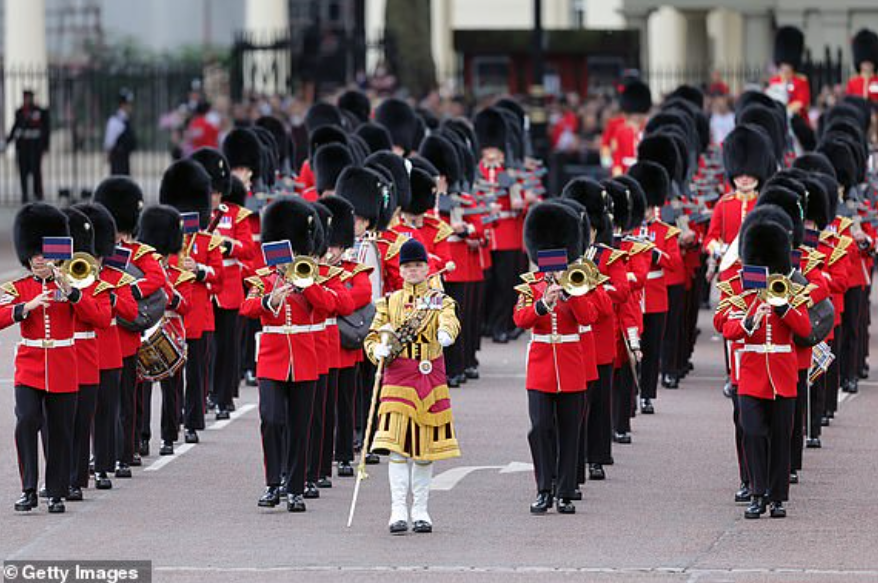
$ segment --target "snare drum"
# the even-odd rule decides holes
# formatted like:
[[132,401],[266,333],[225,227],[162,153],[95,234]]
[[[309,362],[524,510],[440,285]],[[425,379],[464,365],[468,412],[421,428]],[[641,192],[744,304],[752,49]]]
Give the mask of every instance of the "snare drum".
[[187,348],[185,337],[180,331],[181,327],[173,326],[167,316],[151,328],[142,333],[141,344],[137,354],[137,362],[138,376],[143,380],[152,382],[162,380],[172,376],[185,364],[187,357]]

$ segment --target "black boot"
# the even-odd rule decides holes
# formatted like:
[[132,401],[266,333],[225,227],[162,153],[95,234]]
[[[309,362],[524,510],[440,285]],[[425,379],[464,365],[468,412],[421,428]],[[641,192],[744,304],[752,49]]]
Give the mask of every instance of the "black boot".
[[553,499],[552,494],[548,491],[540,491],[535,501],[530,506],[530,512],[533,514],[542,514],[546,513],[553,503]]
[[106,472],[98,472],[95,476],[95,485],[96,489],[103,490],[107,490],[112,489],[112,481],[108,476]]
[[748,483],[741,483],[739,490],[735,494],[734,499],[736,503],[745,503],[750,501],[751,497],[751,492]]
[[288,512],[306,512],[306,506],[302,495],[298,494],[292,494],[287,496],[287,508]]
[[644,414],[654,414],[654,407],[650,398],[645,398],[641,400],[641,412]]
[[787,514],[782,501],[772,501],[770,504],[770,518],[785,518]]
[[132,478],[132,473],[130,468],[127,463],[119,462],[117,465],[115,472],[115,478]]
[[822,443],[820,437],[814,437],[812,438],[807,438],[806,443],[806,448],[822,448]]
[[150,455],[150,448],[149,441],[145,439],[142,439],[139,445],[139,453],[141,457],[146,457]]
[[65,513],[66,509],[63,499],[56,497],[51,497],[48,502],[48,513]]
[[466,367],[464,373],[467,378],[473,380],[479,379],[479,372],[478,367]]
[[193,429],[186,429],[184,439],[185,443],[192,444],[198,444],[200,440],[197,432]]
[[745,511],[744,515],[746,519],[757,519],[766,512],[766,501],[764,497],[760,496],[752,496],[750,504]]
[[160,456],[174,455],[174,447],[173,442],[167,441],[163,441],[160,448],[159,452]]
[[14,504],[14,510],[20,512],[29,511],[32,509],[37,508],[38,504],[38,498],[36,492],[33,490],[25,490]]
[[230,420],[230,412],[226,407],[222,407],[217,410],[217,412],[215,416],[215,420],[219,421],[224,420]]
[[354,477],[354,470],[349,462],[338,462],[337,476],[342,477]]
[[456,375],[451,376],[447,377],[447,383],[446,383],[449,388],[459,388],[461,385],[460,378]]
[[315,499],[320,498],[320,493],[316,486],[313,482],[307,482],[305,486],[303,497],[306,499]]
[[589,479],[592,480],[598,480],[596,481],[604,480],[606,476],[602,464],[590,464],[589,469]]
[[268,486],[258,502],[258,507],[273,508],[280,503],[279,486]]
[[68,489],[68,493],[66,497],[67,501],[83,501],[83,494],[82,489],[76,486],[70,486]]
[[631,444],[632,440],[630,433],[625,432],[623,433],[618,432],[614,432],[613,439],[614,442],[620,444]]
[[380,462],[380,458],[378,454],[370,452],[371,453],[366,454],[365,461],[366,465],[378,465]]
[[324,476],[317,480],[316,484],[317,488],[324,489],[328,489],[332,488],[332,482],[330,478]]
[[423,520],[418,520],[413,523],[412,528],[413,533],[432,533],[432,525],[430,522]]
[[406,533],[408,530],[408,523],[403,520],[393,522],[393,523],[389,525],[389,531],[391,535],[400,535]]
[[583,495],[581,490],[579,487],[575,488],[571,497],[571,500],[577,501],[582,500]]
[[575,514],[576,510],[575,506],[569,498],[559,498],[556,503],[556,509],[559,514]]
[[798,484],[799,482],[799,477],[797,469],[790,472],[789,484]]

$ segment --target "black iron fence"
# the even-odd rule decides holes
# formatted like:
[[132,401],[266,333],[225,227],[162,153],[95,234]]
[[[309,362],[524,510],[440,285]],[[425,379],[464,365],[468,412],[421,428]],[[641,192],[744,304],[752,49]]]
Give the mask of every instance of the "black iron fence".
[[[147,197],[157,197],[158,182],[171,157],[175,133],[187,117],[187,97],[193,81],[202,77],[202,68],[147,65],[133,65],[120,69],[101,69],[66,67],[0,69],[0,111],[7,112],[20,107],[23,90],[30,89],[36,92],[37,105],[48,109],[50,121],[50,146],[41,163],[45,199],[53,201],[66,198],[77,199],[89,195],[97,183],[110,172],[103,144],[107,119],[117,111],[120,93],[126,91],[133,95],[131,122],[137,141],[137,147],[131,159],[131,173],[141,184]],[[0,204],[18,204],[22,197],[15,146],[10,144],[0,156]],[[0,140],[5,140],[11,128],[12,119],[4,115]]]

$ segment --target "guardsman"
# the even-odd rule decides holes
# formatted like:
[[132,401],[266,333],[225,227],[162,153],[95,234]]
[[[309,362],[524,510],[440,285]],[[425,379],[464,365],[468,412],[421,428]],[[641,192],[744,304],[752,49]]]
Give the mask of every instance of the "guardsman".
[[311,202],[315,201],[323,196],[333,194],[338,177],[345,168],[355,163],[349,147],[341,143],[329,143],[320,147],[314,155],[315,173],[315,186],[306,190],[302,194],[302,198]]
[[601,139],[601,155],[602,165],[610,170],[612,176],[624,174],[637,160],[637,147],[644,127],[646,123],[646,118],[652,106],[651,91],[646,84],[638,80],[629,80],[622,89],[619,101],[622,114],[609,121]]
[[[263,268],[257,275],[247,279],[249,291],[242,307],[242,316],[261,319],[262,327],[258,347],[256,374],[259,380],[259,403],[266,489],[258,503],[260,507],[274,507],[279,504],[282,475],[287,465],[286,455],[289,451],[292,462],[287,479],[287,510],[291,512],[305,512],[304,494],[310,420],[318,375],[318,357],[315,347],[313,310],[332,311],[335,303],[334,294],[320,285],[289,278],[279,269]],[[310,256],[314,253],[315,231],[321,228],[317,212],[304,201],[296,199],[280,199],[266,206],[263,218],[263,244],[289,240],[291,251],[297,257]]]
[[70,285],[68,279],[44,256],[43,237],[70,237],[67,218],[61,211],[45,203],[30,203],[20,209],[14,221],[14,244],[19,261],[30,273],[14,281],[3,284],[0,299],[0,330],[19,323],[22,338],[16,351],[14,380],[16,421],[15,436],[23,492],[14,505],[15,511],[30,511],[38,506],[37,489],[39,462],[38,433],[44,427],[48,512],[65,513],[63,497],[67,496],[70,473],[70,448],[75,412],[78,383],[74,337],[77,318],[96,323],[100,318],[94,297]]
[[[125,176],[112,176],[99,183],[93,199],[107,208],[115,219],[117,245],[130,252],[129,273],[136,274],[136,281],[130,285],[133,297],[139,303],[144,301],[162,288],[165,280],[165,274],[151,247],[139,243],[134,237],[143,204],[143,194],[138,184]],[[136,355],[141,343],[140,332],[120,326],[118,330],[123,360],[120,388],[120,427],[117,439],[117,465],[115,474],[117,478],[131,478],[130,466],[141,464],[137,432],[137,419],[138,387],[136,368]]]
[[552,507],[553,498],[557,498],[557,512],[564,514],[576,513],[573,501],[577,487],[577,472],[580,453],[580,433],[585,414],[588,366],[579,328],[593,325],[598,316],[590,295],[569,295],[558,282],[566,264],[576,262],[583,254],[582,228],[583,222],[578,214],[565,205],[548,202],[536,205],[529,211],[525,224],[525,242],[531,261],[539,265],[542,271],[525,273],[522,277],[523,283],[515,288],[519,295],[514,318],[516,325],[531,332],[531,340],[528,348],[526,385],[531,426],[528,438],[535,469],[537,496],[530,508],[531,513],[542,514]]
[[878,66],[878,34],[868,29],[862,29],[852,38],[852,53],[854,66],[857,74],[850,77],[846,87],[846,94],[863,98],[873,103],[878,103],[878,74],[876,74],[876,66]]
[[184,411],[185,442],[194,444],[199,442],[197,431],[205,429],[205,410],[214,317],[210,299],[210,287],[218,289],[222,286],[224,275],[222,253],[223,237],[211,232],[218,217],[211,214],[211,177],[200,164],[192,160],[179,160],[171,165],[164,173],[160,187],[159,203],[172,206],[182,213],[198,214],[198,224],[191,227],[184,224],[184,243],[181,253],[170,258],[169,264],[190,272],[195,276],[191,294],[191,308],[184,317],[187,343],[187,354]]
[[22,202],[26,203],[28,199],[28,177],[32,176],[34,195],[37,200],[43,200],[43,191],[41,161],[43,155],[48,151],[50,142],[50,124],[49,111],[37,105],[34,99],[34,92],[26,89],[23,93],[23,104],[15,113],[14,123],[6,139],[7,144],[15,142],[22,192]]
[[[455,433],[442,349],[451,345],[459,333],[460,325],[455,313],[455,301],[439,290],[430,287],[428,255],[423,245],[415,239],[409,239],[400,249],[400,266],[403,288],[376,302],[376,314],[365,342],[365,351],[374,364],[384,361],[377,429],[370,450],[390,456],[388,471],[392,501],[389,528],[391,534],[401,534],[409,530],[409,518],[415,533],[432,533],[433,523],[428,511],[428,501],[434,461],[460,456],[460,451]],[[411,508],[407,502],[410,492],[412,496]],[[394,341],[386,340],[387,335],[393,335]]]
[[804,47],[804,36],[801,30],[793,26],[782,26],[776,31],[774,49],[774,60],[779,69],[778,73],[769,80],[769,92],[774,87],[778,87],[778,94],[785,98],[787,113],[792,116],[791,123],[795,131],[797,124],[801,124],[810,129],[809,111],[811,103],[810,83],[807,77],[797,71],[801,66]]

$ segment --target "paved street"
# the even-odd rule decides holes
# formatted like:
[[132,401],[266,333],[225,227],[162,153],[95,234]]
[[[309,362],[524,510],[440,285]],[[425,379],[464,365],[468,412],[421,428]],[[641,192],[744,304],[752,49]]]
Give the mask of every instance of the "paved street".
[[[149,457],[131,480],[114,480],[113,491],[87,490],[85,502],[69,503],[67,515],[49,516],[44,505],[32,513],[14,513],[11,506],[19,491],[13,435],[12,355],[18,332],[14,329],[0,333],[0,491],[0,556],[9,559],[152,559],[158,581],[301,581],[376,580],[467,581],[744,581],[825,582],[878,580],[878,489],[878,434],[873,427],[878,408],[878,381],[861,382],[861,394],[845,399],[832,426],[825,432],[823,450],[808,450],[801,483],[792,487],[787,520],[744,521],[742,508],[731,501],[737,482],[729,401],[721,394],[722,352],[704,314],[694,373],[676,391],[660,390],[656,415],[634,419],[634,444],[614,448],[615,465],[608,468],[608,480],[587,484],[575,516],[531,516],[527,509],[535,492],[526,437],[528,426],[524,385],[524,339],[500,348],[489,343],[481,358],[483,379],[453,391],[452,397],[463,458],[437,464],[431,507],[435,533],[392,538],[385,532],[390,503],[385,464],[370,467],[371,478],[363,486],[354,527],[344,528],[354,480],[340,478],[301,514],[261,510],[255,505],[263,485],[255,389],[243,388],[236,418],[202,433],[202,443],[169,458]],[[15,268],[8,250],[0,261],[0,273]]]

